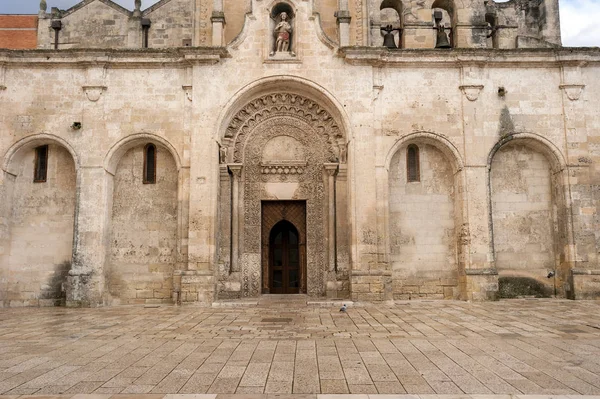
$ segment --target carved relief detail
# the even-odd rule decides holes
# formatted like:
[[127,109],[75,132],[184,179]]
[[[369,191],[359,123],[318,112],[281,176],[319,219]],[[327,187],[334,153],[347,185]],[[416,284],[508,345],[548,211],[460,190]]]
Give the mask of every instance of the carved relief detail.
[[460,88],[460,89],[469,101],[476,101],[478,98],[481,91],[484,87],[483,85],[462,85],[458,87]]
[[[331,152],[326,144],[327,136],[317,131],[319,123],[310,124],[305,120],[292,115],[281,115],[263,120],[254,126],[254,131],[248,135],[248,143],[243,147],[244,163],[243,192],[241,196],[243,203],[243,208],[242,271],[242,295],[247,298],[260,295],[261,253],[262,249],[261,238],[256,232],[261,230],[261,200],[272,199],[263,191],[264,183],[279,182],[285,176],[287,182],[298,183],[298,189],[294,199],[301,200],[308,199],[306,206],[307,244],[307,293],[314,296],[323,295],[325,291],[326,252],[325,243],[326,226],[322,210],[324,205],[325,195],[323,184],[323,166]],[[302,168],[303,174],[263,174],[264,167],[283,166],[283,162],[264,162],[262,158],[264,149],[268,142],[283,135],[290,137],[299,142],[306,150],[305,159],[301,161],[287,161],[287,166],[295,166]]]
[[256,99],[252,101],[232,118],[226,130],[225,137],[234,138],[233,158],[235,162],[239,163],[243,162],[245,144],[251,132],[264,121],[279,116],[286,116],[295,118],[313,126],[318,133],[326,139],[327,155],[327,161],[337,163],[339,150],[338,145],[338,139],[343,137],[341,130],[330,113],[318,104],[311,100],[295,94],[279,93],[274,93]]
[[193,87],[189,85],[185,86],[182,86],[182,88],[188,101],[193,101]]
[[364,0],[355,0],[356,26],[355,24],[356,30],[355,29],[356,35],[356,45],[364,45],[363,40],[363,6],[362,1]]
[[559,86],[565,93],[569,99],[569,100],[574,101],[579,100],[580,97],[585,85],[581,84],[563,84]]
[[83,86],[83,89],[89,101],[96,102],[99,100],[103,93],[107,88],[108,87],[102,86]]
[[261,163],[261,174],[284,174],[286,175],[303,174],[307,164],[306,162],[288,162],[280,161],[282,162],[277,162]]

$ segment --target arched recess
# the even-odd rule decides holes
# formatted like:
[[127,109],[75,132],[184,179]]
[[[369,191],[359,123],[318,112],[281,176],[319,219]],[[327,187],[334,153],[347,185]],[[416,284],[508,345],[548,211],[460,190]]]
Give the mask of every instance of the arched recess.
[[[447,33],[450,40],[451,46],[453,48],[457,47],[458,32],[457,31],[458,19],[458,15],[456,7],[456,4],[454,0],[435,0],[432,5],[432,19],[434,14],[436,10],[442,12],[442,16],[441,24],[447,28],[445,31]],[[434,36],[436,33],[434,29]],[[451,29],[449,32],[448,28]]]
[[383,0],[380,5],[380,20],[381,28],[391,24],[394,29],[400,29],[400,31],[395,31],[394,34],[395,42],[398,48],[403,48],[403,34],[402,36],[404,20],[402,1],[400,0]]
[[[261,204],[266,201],[299,201],[305,204],[306,219],[307,293],[314,296],[326,295],[326,290],[349,294],[350,247],[349,242],[350,231],[347,176],[348,170],[347,121],[331,96],[316,84],[294,77],[272,77],[251,84],[236,94],[220,118],[219,135],[221,150],[221,178],[219,208],[220,215],[218,291],[221,298],[260,295],[264,274],[262,266],[264,239],[254,233],[264,225],[261,212]],[[274,143],[286,142],[285,148],[297,145],[297,151],[277,151]]]
[[[0,185],[0,248],[0,297],[6,306],[22,305],[31,306],[54,306],[63,304],[66,298],[65,284],[72,263],[73,239],[77,201],[78,173],[78,158],[76,153],[68,143],[59,137],[49,134],[37,134],[23,139],[14,144],[5,154],[2,165],[3,169]],[[36,148],[47,147],[47,175],[44,181],[34,182],[34,165],[36,157]]]
[[[569,211],[569,192],[564,159],[559,150],[550,142],[542,136],[528,133],[516,133],[505,137],[496,144],[488,156],[488,187],[490,206],[490,220],[492,244],[496,267],[499,273],[500,295],[504,297],[529,296],[552,296],[555,290],[561,295],[568,295],[563,289],[569,277],[571,255],[568,250],[572,241],[571,225]],[[554,277],[548,278],[549,271],[554,271]]]
[[[385,178],[382,183],[386,196],[385,228],[383,233],[387,237],[386,250],[392,270],[393,293],[394,299],[426,298],[463,299],[467,293],[461,283],[464,272],[468,241],[464,235],[469,233],[465,218],[464,179],[461,156],[455,146],[443,136],[430,132],[415,132],[398,140],[389,152],[385,162],[386,168]],[[418,148],[419,180],[408,181],[407,153]]]
[[[144,133],[132,135],[115,144],[108,153],[104,163],[109,177],[109,190],[108,206],[110,218],[106,276],[107,290],[114,303],[171,303],[173,294],[173,273],[179,264],[184,261],[181,243],[181,237],[186,229],[182,209],[181,165],[179,155],[168,141],[156,135]],[[144,164],[145,150],[150,145],[155,146],[156,174],[153,185],[144,180]]]

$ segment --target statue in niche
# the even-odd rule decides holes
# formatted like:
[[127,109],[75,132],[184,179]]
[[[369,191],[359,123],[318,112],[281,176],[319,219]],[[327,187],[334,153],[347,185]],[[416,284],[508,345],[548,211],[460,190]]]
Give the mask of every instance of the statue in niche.
[[293,56],[295,55],[293,51],[291,51],[291,41],[292,27],[288,19],[288,14],[285,12],[281,12],[277,18],[278,22],[274,29],[273,33],[275,38],[274,49],[270,54],[270,56],[274,56],[277,53],[284,53],[289,52]]

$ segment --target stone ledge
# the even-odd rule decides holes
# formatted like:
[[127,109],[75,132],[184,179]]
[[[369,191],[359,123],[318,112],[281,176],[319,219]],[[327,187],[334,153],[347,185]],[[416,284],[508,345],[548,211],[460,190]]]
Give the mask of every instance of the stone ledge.
[[597,399],[599,396],[587,395],[559,395],[487,394],[61,394],[59,395],[0,395],[0,399],[117,399],[121,398],[126,399]]
[[558,67],[566,64],[570,65],[583,62],[590,63],[600,63],[600,48],[551,48],[529,49],[488,49],[460,48],[449,50],[423,49],[389,49],[382,47],[353,46],[340,48],[339,53],[350,65],[377,65],[437,68],[460,67],[467,63],[473,63],[506,67],[517,66],[531,66]]
[[480,275],[487,276],[493,276],[498,275],[498,271],[495,269],[465,269],[465,274],[469,276],[476,276]]
[[41,49],[31,50],[0,50],[0,63],[8,64],[45,65],[59,65],[96,66],[100,65],[115,66],[123,65],[128,67],[135,66],[158,67],[162,68],[166,65],[172,65],[187,66],[191,64],[204,64],[211,65],[217,63],[223,58],[229,58],[230,54],[225,47],[187,47],[183,48],[153,49],[74,49],[52,50]]
[[572,269],[572,274],[575,275],[600,275],[600,270],[596,269]]

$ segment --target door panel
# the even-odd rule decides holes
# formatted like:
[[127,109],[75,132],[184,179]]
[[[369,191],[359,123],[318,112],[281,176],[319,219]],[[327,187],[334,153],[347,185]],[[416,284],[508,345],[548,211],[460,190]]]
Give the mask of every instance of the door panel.
[[306,246],[306,203],[302,201],[263,201],[262,208],[262,245],[263,283],[262,292],[275,294],[306,293],[306,258],[305,254]]

